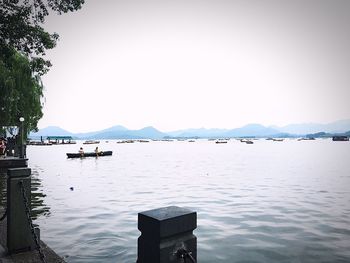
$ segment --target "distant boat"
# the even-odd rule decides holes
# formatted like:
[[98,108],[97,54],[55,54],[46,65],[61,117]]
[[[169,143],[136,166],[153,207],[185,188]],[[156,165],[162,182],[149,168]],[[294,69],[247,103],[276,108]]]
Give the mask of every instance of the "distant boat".
[[67,153],[66,152],[67,158],[76,158],[91,157],[95,157],[110,156],[112,155],[112,151],[102,151],[97,154],[94,152],[87,152],[83,154],[77,153]]
[[334,141],[349,141],[349,137],[347,136],[333,136],[332,139]]
[[123,140],[121,141],[117,141],[117,143],[134,143],[134,140]]
[[100,142],[101,141],[91,140],[87,140],[82,144],[99,144]]
[[218,140],[215,142],[216,144],[227,143],[227,141],[222,140]]
[[56,145],[74,144],[76,144],[76,143],[71,136],[49,136],[47,137],[48,143],[50,143]]
[[254,142],[252,140],[246,139],[240,139],[240,142],[248,144],[253,144]]
[[150,141],[148,140],[144,140],[140,139],[142,140],[138,140],[138,142],[143,143],[148,143]]
[[277,142],[281,142],[285,139],[282,138],[280,139],[274,138],[272,140]]
[[298,141],[307,140],[315,140],[315,138],[313,137],[308,137],[306,138],[299,138]]

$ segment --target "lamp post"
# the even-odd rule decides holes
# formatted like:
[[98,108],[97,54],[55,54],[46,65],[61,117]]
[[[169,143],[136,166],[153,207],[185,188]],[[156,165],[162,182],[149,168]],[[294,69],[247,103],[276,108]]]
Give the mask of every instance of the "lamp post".
[[20,131],[21,135],[20,148],[20,158],[24,158],[24,130],[23,123],[25,119],[23,118],[25,117],[21,117],[19,118],[20,124]]

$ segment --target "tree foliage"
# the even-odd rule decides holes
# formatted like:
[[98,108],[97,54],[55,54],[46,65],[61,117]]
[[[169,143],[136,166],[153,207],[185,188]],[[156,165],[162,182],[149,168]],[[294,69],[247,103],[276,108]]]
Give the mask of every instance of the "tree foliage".
[[80,9],[85,0],[4,0],[0,0],[0,46],[5,47],[13,48],[29,57],[31,62],[31,67],[34,72],[40,75],[45,74],[51,65],[50,61],[44,59],[45,50],[54,48],[58,39],[58,33],[53,33],[51,34],[45,31],[42,25],[45,21],[45,17],[49,16],[49,11],[51,10],[59,14]]
[[46,32],[42,26],[50,11],[60,14],[80,9],[85,0],[0,0],[0,127],[6,125],[17,125],[19,117],[25,117],[26,132],[37,129],[37,123],[42,116],[43,86],[39,77],[48,72],[51,65],[50,61],[44,58],[46,50],[54,48],[59,37],[57,33],[52,33]]
[[9,125],[19,125],[19,117],[24,117],[25,123],[26,131],[36,130],[38,122],[43,115],[42,110],[43,86],[40,80],[40,77],[32,74],[32,72],[29,59],[25,56],[14,50],[12,50],[12,55],[5,60],[0,59],[0,119],[0,124]]

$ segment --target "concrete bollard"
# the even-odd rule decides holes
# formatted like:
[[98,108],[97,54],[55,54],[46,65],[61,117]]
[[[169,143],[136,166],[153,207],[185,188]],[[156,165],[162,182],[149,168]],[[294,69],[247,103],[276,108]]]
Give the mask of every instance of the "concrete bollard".
[[4,176],[6,176],[8,169],[13,168],[21,168],[28,167],[28,159],[24,159],[16,158],[10,157],[12,158],[0,158],[0,176],[6,175]]
[[138,256],[137,263],[182,263],[184,260],[179,253],[179,251],[188,251],[195,261],[197,257],[197,239],[193,232],[197,226],[197,213],[187,209],[174,206],[169,207],[161,208],[138,213],[138,228],[141,232],[141,235],[138,239]]
[[[29,209],[30,211],[31,191],[31,169],[27,168],[16,168],[12,169],[8,169],[7,176],[8,174],[7,183],[7,249],[9,254],[24,251],[31,250],[35,248],[35,244],[26,212],[26,208],[24,204],[24,200],[21,185],[21,181],[24,188],[28,203]],[[37,228],[33,231],[38,235],[40,230]]]

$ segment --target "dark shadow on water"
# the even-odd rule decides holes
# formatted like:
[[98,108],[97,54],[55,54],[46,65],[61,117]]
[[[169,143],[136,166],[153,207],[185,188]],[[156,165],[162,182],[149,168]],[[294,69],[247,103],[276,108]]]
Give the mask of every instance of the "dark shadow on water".
[[50,207],[45,204],[45,200],[46,194],[44,193],[44,189],[40,179],[39,178],[39,173],[35,170],[32,169],[31,191],[31,205],[32,211],[31,216],[32,214],[32,219],[35,220],[40,216],[49,216],[50,214]]
[[[38,217],[43,216],[49,216],[50,214],[50,207],[45,204],[45,199],[46,195],[44,191],[40,178],[39,180],[38,172],[34,170],[32,170],[31,185],[31,215],[33,220],[35,221]],[[0,208],[5,208],[7,204],[7,179],[6,174],[1,174],[0,177]]]

